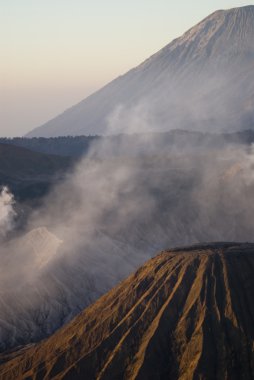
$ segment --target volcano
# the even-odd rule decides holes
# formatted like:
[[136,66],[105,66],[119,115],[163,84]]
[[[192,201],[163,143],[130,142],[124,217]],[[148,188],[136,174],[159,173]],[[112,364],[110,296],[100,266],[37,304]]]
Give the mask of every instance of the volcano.
[[30,132],[27,136],[32,137],[44,136],[49,137],[68,135],[88,135],[117,133],[142,132],[141,126],[150,131],[162,131],[174,129],[187,129],[207,131],[232,131],[253,128],[254,122],[254,22],[254,5],[243,7],[216,11],[184,34],[170,43],[140,65],[114,80],[101,89],[55,118]]
[[157,379],[218,379],[243,380],[254,379],[254,275],[254,244],[236,243],[211,243],[165,251],[149,261],[132,275],[108,293],[49,338],[41,343],[1,357],[0,379]]

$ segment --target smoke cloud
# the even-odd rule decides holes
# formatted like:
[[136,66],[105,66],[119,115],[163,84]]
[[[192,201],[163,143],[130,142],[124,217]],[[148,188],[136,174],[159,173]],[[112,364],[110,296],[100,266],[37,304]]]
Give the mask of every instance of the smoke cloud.
[[[140,128],[143,133],[133,135],[99,139],[91,146],[88,154],[80,160],[73,171],[67,174],[64,182],[55,186],[44,200],[42,206],[31,213],[26,232],[2,245],[1,259],[1,304],[0,319],[11,323],[0,322],[1,349],[37,340],[48,335],[116,284],[157,252],[175,246],[207,241],[236,240],[240,241],[253,240],[254,226],[253,218],[254,206],[252,199],[254,189],[253,172],[254,153],[252,148],[235,144],[222,149],[219,145],[201,149],[188,143],[188,135],[181,134],[180,142],[166,147],[162,135],[150,134],[151,126],[146,103],[131,110],[119,106],[108,118],[110,134],[119,129],[119,124],[132,133]],[[1,196],[4,213],[4,232],[11,227],[14,215],[12,195],[4,188]]]
[[3,187],[0,191],[0,239],[3,239],[10,230],[12,229],[14,220],[16,213],[14,209],[14,205],[15,203],[13,194],[9,191],[8,187]]

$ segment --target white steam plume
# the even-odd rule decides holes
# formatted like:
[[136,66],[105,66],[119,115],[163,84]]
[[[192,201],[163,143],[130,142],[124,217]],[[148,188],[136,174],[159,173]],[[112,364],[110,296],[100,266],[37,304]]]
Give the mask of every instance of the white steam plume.
[[15,203],[13,194],[9,191],[8,187],[4,186],[0,191],[0,238],[4,238],[8,232],[12,229],[15,215],[16,215],[15,211],[13,207]]
[[[2,343],[9,340],[3,336],[14,336],[13,340],[28,342],[32,339],[39,339],[52,332],[134,270],[147,259],[159,251],[173,246],[213,240],[253,240],[254,232],[254,204],[251,199],[254,192],[254,182],[247,181],[252,175],[253,152],[241,147],[232,147],[227,150],[214,149],[199,151],[195,148],[184,151],[176,144],[173,149],[153,150],[153,155],[147,154],[146,146],[157,147],[155,134],[143,132],[150,131],[150,124],[145,105],[128,110],[121,107],[108,118],[112,135],[117,131],[119,123],[125,126],[125,132],[141,131],[145,134],[135,135],[135,139],[120,137],[98,139],[87,154],[61,184],[56,185],[45,199],[43,206],[35,211],[29,221],[27,232],[23,238],[11,243],[7,250],[12,255],[6,254],[0,264],[0,284],[2,289],[0,319],[4,321],[12,320],[12,324],[3,324]],[[23,336],[24,322],[29,338]],[[17,313],[17,298],[19,307]]]

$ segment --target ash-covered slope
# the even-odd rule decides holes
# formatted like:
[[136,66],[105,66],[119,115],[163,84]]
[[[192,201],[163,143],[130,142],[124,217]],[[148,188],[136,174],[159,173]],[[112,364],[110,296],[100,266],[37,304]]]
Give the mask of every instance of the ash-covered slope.
[[7,246],[1,245],[0,256],[0,352],[33,342],[37,342],[47,337],[89,305],[127,276],[147,259],[146,255],[132,246],[111,239],[105,236],[100,236],[93,249],[80,255],[71,261],[64,250],[64,243],[44,227],[40,227],[31,231],[22,237],[10,242]]
[[[225,131],[245,129],[253,126],[254,85],[253,81],[254,59],[254,5],[244,7],[217,11],[188,31],[181,37],[175,40],[137,67],[116,79],[95,93],[47,123],[29,133],[28,137],[40,136],[51,137],[51,136],[100,134],[116,132],[128,132],[131,124],[131,130],[139,131],[140,125],[149,124],[145,126],[150,130],[167,130],[176,128]],[[113,123],[110,130],[106,129],[113,113]]]
[[254,309],[253,305],[254,289],[254,244],[214,243],[166,251],[149,261],[134,274],[87,309],[48,340],[2,359],[5,363],[0,368],[1,379],[117,379],[212,379],[248,380],[254,378]]

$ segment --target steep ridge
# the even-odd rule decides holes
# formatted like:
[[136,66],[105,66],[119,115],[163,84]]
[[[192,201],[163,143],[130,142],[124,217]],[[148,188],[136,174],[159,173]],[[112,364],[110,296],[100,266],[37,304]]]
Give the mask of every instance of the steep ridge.
[[220,243],[213,243],[166,251],[149,261],[135,273],[88,308],[72,321],[47,340],[39,344],[1,358],[4,363],[0,368],[0,379],[164,379],[254,379],[254,308],[253,304],[254,288],[254,244]]
[[[148,130],[170,130],[175,128],[224,131],[245,129],[253,126],[254,117],[253,113],[254,95],[253,89],[254,49],[254,6],[244,7],[218,11],[210,15],[179,38],[173,41],[140,65],[114,80],[101,89],[55,118],[29,133],[28,137],[46,136],[44,137],[97,134],[129,132],[130,124],[135,124],[136,132],[140,130],[140,124],[147,123]],[[110,121],[113,115],[113,127]]]

